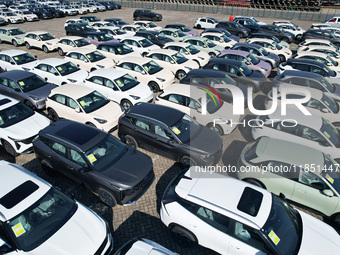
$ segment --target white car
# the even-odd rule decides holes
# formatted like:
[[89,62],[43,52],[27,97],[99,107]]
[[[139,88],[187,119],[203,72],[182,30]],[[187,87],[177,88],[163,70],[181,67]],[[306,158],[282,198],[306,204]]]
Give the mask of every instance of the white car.
[[33,110],[17,100],[6,96],[0,95],[0,100],[1,104],[0,109],[0,137],[1,145],[5,151],[14,157],[18,155],[32,152],[33,148],[32,141],[38,134],[40,130],[48,126],[50,123],[49,119]]
[[208,53],[198,50],[196,47],[189,43],[181,42],[167,42],[163,47],[163,49],[167,49],[174,50],[180,53],[190,60],[193,60],[199,64],[199,68],[200,68],[209,62],[210,57]]
[[336,15],[337,16],[334,16],[324,21],[324,24],[328,24],[335,27],[339,27],[340,25],[340,16]]
[[59,40],[49,33],[44,31],[36,31],[32,32],[28,32],[25,37],[25,45],[27,49],[36,48],[42,49],[45,53],[48,53],[57,49],[57,44]]
[[65,28],[68,24],[79,24],[88,25],[88,22],[84,21],[86,20],[80,19],[67,19],[64,25]]
[[111,254],[113,251],[113,239],[109,229],[104,219],[82,204],[72,199],[32,172],[19,165],[0,160],[1,177],[0,182],[0,197],[2,198],[0,206],[0,224],[2,227],[2,234],[0,238],[0,248],[2,254],[34,254],[38,255],[77,254],[87,255],[94,254]]
[[319,38],[317,39],[306,39],[298,45],[298,50],[302,50],[307,47],[316,45],[317,46],[321,46],[321,49],[324,46],[330,46],[334,48],[335,49],[337,49],[337,46],[336,46],[331,42],[329,40],[323,39],[319,39]]
[[124,38],[132,36],[130,34],[123,30],[119,27],[113,26],[102,26],[104,27],[100,27],[97,29],[101,32],[104,32],[110,35],[115,39],[120,40]]
[[163,89],[175,81],[175,75],[169,70],[165,69],[151,59],[147,58],[139,57],[126,57],[121,59],[115,68],[128,73],[139,81],[148,85],[152,90],[152,91],[156,93]]
[[145,55],[152,50],[159,49],[161,48],[159,46],[154,44],[150,41],[147,39],[143,37],[133,36],[129,37],[128,37],[121,39],[123,40],[119,41],[129,46],[135,51],[139,53],[143,56]]
[[86,124],[94,126],[107,132],[110,132],[117,128],[119,118],[123,113],[121,106],[114,102],[109,100],[97,91],[84,86],[71,84],[66,84],[66,85],[58,87],[52,90],[49,96],[46,100],[46,108],[50,119],[54,121],[64,118],[80,122]]
[[40,60],[38,60],[33,56],[31,54],[21,50],[8,50],[4,51],[0,51],[0,65],[3,69],[8,71],[10,70],[21,69],[27,71],[31,70],[37,63]]
[[133,105],[139,102],[153,102],[153,93],[149,87],[145,84],[138,81],[127,73],[122,71],[109,69],[102,69],[91,72],[87,78],[82,84],[82,85],[98,91],[99,92],[109,99],[116,102],[121,105],[124,110],[129,109]]
[[37,15],[27,10],[25,11],[19,10],[17,10],[13,12],[19,16],[21,16],[24,21],[30,21],[28,22],[34,21],[38,21],[39,19]]
[[294,56],[294,59],[305,59],[310,60],[317,61],[324,64],[325,65],[330,69],[337,72],[340,72],[340,60],[336,60],[332,58],[332,57],[325,53],[318,52],[300,51]]
[[301,52],[308,52],[306,51],[313,52],[318,52],[325,53],[334,58],[334,60],[338,61],[340,58],[340,51],[331,46],[321,46],[321,47],[317,45],[310,45],[310,46],[303,48],[298,48],[297,53],[298,54]]
[[287,203],[285,199],[279,197],[262,188],[240,180],[230,177],[225,174],[217,173],[204,168],[192,167],[176,176],[167,187],[161,200],[160,216],[161,220],[169,229],[176,239],[187,245],[196,244],[209,248],[220,254],[231,255],[255,255],[275,254],[279,255],[288,254],[321,254],[336,255],[340,253],[340,237],[332,227],[308,214],[295,209]]
[[138,25],[128,24],[129,25],[124,25],[120,28],[123,30],[127,32],[131,36],[136,35],[134,34],[138,31],[140,31],[147,30],[143,27]]
[[216,19],[211,17],[201,17],[197,19],[194,25],[194,28],[200,29],[211,28],[215,28],[217,24],[220,22]]
[[38,62],[36,66],[30,71],[34,73],[45,79],[46,82],[52,83],[59,86],[69,83],[79,84],[88,76],[88,72],[81,69],[71,62],[64,59],[56,58],[47,58]]
[[240,18],[249,19],[253,21],[259,25],[267,25],[267,23],[265,22],[260,21],[255,18],[256,17],[248,16],[236,16],[233,18]]
[[257,117],[252,128],[252,137],[255,139],[264,136],[297,143],[317,149],[327,154],[328,154],[338,162],[340,162],[340,135],[336,127],[333,126],[328,120],[316,115],[305,115],[299,110],[291,108],[286,108],[287,114],[285,115],[281,115],[281,108],[278,108],[275,112],[269,115],[262,115]]
[[[195,85],[179,84],[171,84],[163,90],[165,91],[156,97],[155,104],[158,104],[171,107],[181,111],[187,114],[193,118],[199,123],[208,127],[220,135],[229,134],[235,129],[236,125],[230,125],[230,119],[234,123],[238,123],[241,116],[232,114],[232,104],[221,101],[215,94],[206,92],[207,88],[203,85],[200,87]],[[206,102],[206,113],[203,115],[203,103],[204,97]]]
[[[340,110],[339,103],[335,101],[325,93],[317,89],[313,88],[307,88],[305,87],[287,84],[281,84],[278,89],[277,102],[278,106],[281,106],[281,94],[280,92],[282,88],[288,88],[292,86],[294,88],[300,88],[301,90],[308,89],[311,94],[311,98],[308,102],[303,104],[312,115],[317,115],[331,122],[335,127],[340,126]],[[273,93],[271,90],[267,95],[266,100],[265,98],[264,104],[266,109],[270,109],[272,105],[273,101]],[[296,98],[297,99],[305,96],[296,92],[287,93],[285,97],[288,99],[292,99]],[[296,106],[292,104],[289,104],[286,106],[291,107],[296,109]]]
[[12,12],[4,12],[0,11],[0,18],[1,18],[5,19],[6,22],[11,23],[20,23],[24,22],[24,21],[21,16],[18,15]]
[[130,47],[129,46],[124,44],[125,43],[102,43],[97,46],[97,50],[108,58],[113,59],[117,64],[122,58],[129,57],[141,57],[141,54],[135,51]]
[[288,59],[292,57],[292,52],[290,49],[283,47],[272,40],[271,39],[257,38],[246,39],[246,43],[251,43],[259,45],[262,47],[264,47],[269,53],[273,53],[277,55],[280,59],[281,62],[285,62]]
[[115,63],[113,60],[106,57],[102,54],[96,50],[94,50],[86,48],[79,48],[74,50],[70,50],[66,56],[65,57],[66,60],[70,61],[82,69],[83,69],[90,72],[100,69],[108,68],[109,69],[114,67]]
[[136,21],[132,24],[144,27],[146,30],[157,31],[158,31],[163,28],[161,26],[157,26],[153,21]]
[[68,5],[62,5],[58,8],[65,13],[65,15],[69,16],[73,16],[78,15],[78,11],[77,9],[72,7]]
[[312,29],[327,29],[333,27],[332,24],[326,23],[313,23],[311,26]]
[[210,39],[213,42],[217,45],[218,45],[224,48],[224,49],[228,49],[233,47],[233,46],[238,42],[232,39],[223,34],[213,33],[204,33],[201,37]]
[[57,50],[59,55],[62,56],[63,56],[70,51],[78,48],[85,48],[95,50],[96,48],[97,47],[89,42],[89,41],[82,37],[74,36],[69,36],[60,38],[57,44]]
[[144,57],[152,59],[161,66],[165,69],[169,70],[174,73],[176,78],[180,80],[186,76],[186,75],[190,70],[199,68],[199,64],[196,61],[190,60],[183,55],[177,51],[168,49],[158,49],[156,50],[152,50]]
[[91,26],[97,29],[100,27],[112,26],[115,25],[111,23],[106,21],[95,21],[97,22],[93,22],[92,21]]
[[301,41],[302,35],[306,31],[298,27],[293,24],[289,23],[277,23],[274,25],[278,26],[291,33],[294,34],[295,38],[294,39],[299,41],[300,39]]

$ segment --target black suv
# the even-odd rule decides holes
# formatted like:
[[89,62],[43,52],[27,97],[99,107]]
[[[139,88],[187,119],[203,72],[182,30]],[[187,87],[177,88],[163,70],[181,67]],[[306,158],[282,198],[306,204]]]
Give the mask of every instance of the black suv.
[[340,38],[335,35],[332,31],[320,29],[308,29],[303,35],[301,39],[303,41],[306,39],[324,39],[328,40],[333,43],[333,44],[339,48],[340,46]]
[[52,13],[48,11],[43,8],[33,8],[28,10],[30,11],[38,16],[39,19],[51,19],[53,18],[53,14]]
[[133,106],[120,117],[119,122],[118,136],[123,141],[133,147],[140,147],[180,162],[184,165],[192,165],[207,166],[217,164],[222,154],[222,141],[219,135],[215,132],[207,127],[203,126],[184,113],[176,109],[156,104],[142,103],[138,103]]
[[158,13],[156,13],[151,10],[147,9],[136,9],[133,14],[133,19],[136,20],[144,20],[157,21],[161,21],[162,19],[162,15]]
[[251,34],[251,30],[247,28],[243,27],[243,26],[236,22],[224,21],[220,21],[216,26],[216,28],[222,28],[226,30],[232,34],[237,36],[240,38],[244,38],[250,35]]
[[295,36],[295,35],[291,33],[286,31],[282,28],[278,26],[272,25],[261,25],[257,31],[258,33],[262,33],[274,35],[276,37],[280,40],[288,43],[292,43]]
[[158,45],[158,46],[162,47],[168,42],[173,42],[173,40],[167,37],[163,34],[157,31],[151,31],[145,30],[147,31],[137,31],[135,34],[135,36],[140,36],[145,38],[149,40],[154,44]]
[[42,167],[48,174],[53,175],[59,172],[82,185],[86,187],[99,196],[102,201],[112,207],[117,204],[129,204],[134,202],[143,195],[146,190],[150,187],[154,179],[153,164],[151,158],[143,153],[138,151],[131,147],[126,145],[113,136],[97,128],[74,121],[62,119],[41,130],[38,137],[33,143],[35,153],[40,162]]
[[53,17],[57,18],[61,17],[65,17],[67,15],[64,12],[54,7],[46,6],[42,7],[47,11],[51,13],[52,13]]
[[118,27],[123,27],[121,26],[126,25],[130,24],[126,22],[119,18],[106,18],[108,19],[104,19],[104,21],[109,22],[113,24]]
[[84,34],[92,32],[96,32],[97,30],[92,27],[88,25],[80,24],[68,24],[65,28],[67,37],[68,36],[84,36]]

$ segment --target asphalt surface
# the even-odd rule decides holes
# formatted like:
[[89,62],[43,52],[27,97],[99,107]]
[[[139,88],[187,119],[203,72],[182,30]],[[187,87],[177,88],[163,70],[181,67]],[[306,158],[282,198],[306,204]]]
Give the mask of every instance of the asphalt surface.
[[[158,155],[142,150],[152,158],[153,162],[156,179],[150,188],[137,203],[127,206],[117,206],[111,209],[105,205],[92,193],[63,176],[59,176],[52,178],[45,174],[34,154],[29,154],[21,155],[14,159],[10,156],[0,146],[0,159],[7,160],[22,165],[61,189],[63,192],[70,192],[71,187],[75,186],[76,190],[75,198],[82,203],[95,211],[106,219],[112,228],[115,245],[115,250],[131,238],[136,237],[144,237],[157,242],[175,252],[182,254],[216,254],[207,249],[201,247],[185,248],[177,244],[171,237],[170,233],[160,220],[158,211],[161,197],[166,186],[173,177],[182,170],[181,166],[173,161]],[[229,135],[223,135],[223,154],[219,164],[222,165],[235,165],[238,158],[243,148],[251,139],[250,128],[244,128],[240,126]],[[192,28],[197,18],[204,16],[211,16],[221,20],[229,20],[229,16],[218,14],[161,10],[155,10],[163,15],[163,21],[156,24],[163,27],[167,24],[172,23],[183,23]],[[27,32],[32,31],[47,31],[58,38],[66,36],[64,28],[64,24],[67,19],[79,17],[77,16],[72,17],[61,18],[50,20],[45,20],[31,23],[17,24],[10,25],[18,27]],[[101,19],[117,17],[122,19],[129,23],[133,23],[132,14],[134,9],[126,8],[119,10],[109,11],[93,14]],[[41,59],[53,57],[60,57],[57,52],[52,52],[47,54],[39,50],[32,49],[27,51]],[[260,92],[254,95],[254,106],[263,109],[263,103],[268,86],[264,92]],[[312,22],[292,20],[298,25],[305,29],[309,28]],[[9,44],[4,43],[0,45],[2,50],[13,49],[16,47]],[[266,18],[261,18],[261,20],[271,24],[274,19]],[[254,118],[247,112],[243,117],[247,119]],[[296,49],[296,45],[292,43],[291,50]],[[24,46],[16,48],[18,49],[27,50]],[[117,135],[115,131],[112,135]],[[274,71],[272,75],[276,75]]]

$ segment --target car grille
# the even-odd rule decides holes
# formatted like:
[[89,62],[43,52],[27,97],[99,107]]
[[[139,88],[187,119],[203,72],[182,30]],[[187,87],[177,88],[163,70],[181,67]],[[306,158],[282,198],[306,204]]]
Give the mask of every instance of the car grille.
[[22,143],[27,144],[31,144],[35,137],[36,139],[37,135],[36,135],[34,136],[33,136],[29,138],[21,140],[19,141]]

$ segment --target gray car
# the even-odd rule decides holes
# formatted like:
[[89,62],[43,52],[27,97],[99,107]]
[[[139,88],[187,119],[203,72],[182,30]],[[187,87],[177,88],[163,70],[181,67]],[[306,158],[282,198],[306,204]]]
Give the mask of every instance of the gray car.
[[10,97],[15,98],[19,100],[25,104],[33,109],[41,110],[45,108],[45,101],[52,89],[56,88],[56,86],[47,82],[39,76],[33,73],[25,71],[19,70],[15,70],[6,72],[0,74],[0,94],[6,95]]
[[276,76],[273,80],[273,86],[278,87],[284,84],[296,85],[301,86],[309,87],[320,90],[333,99],[340,102],[340,84],[335,83],[331,83],[328,79],[318,74],[310,72],[306,72],[297,70],[285,70],[284,72]]
[[290,142],[267,137],[263,137],[251,143],[243,149],[238,162],[238,167],[237,178],[247,181],[251,183],[267,189],[275,194],[284,194],[287,199],[307,207],[311,208],[334,221],[340,227],[340,205],[339,201],[340,191],[340,176],[338,170],[338,164],[328,155],[313,148]]

